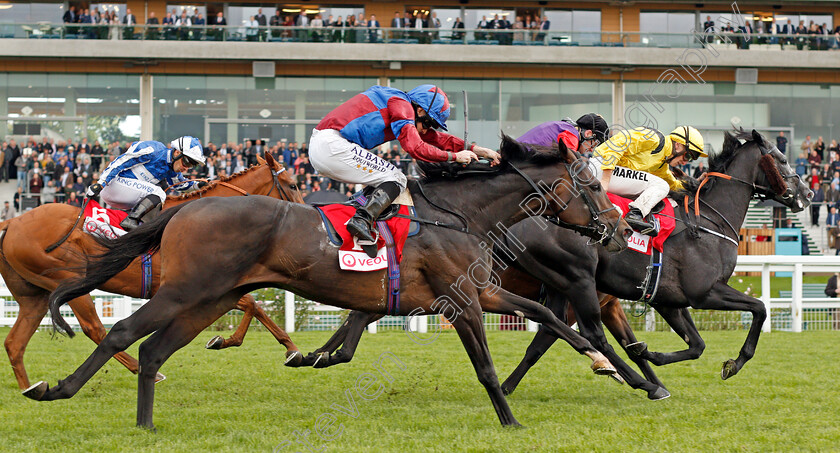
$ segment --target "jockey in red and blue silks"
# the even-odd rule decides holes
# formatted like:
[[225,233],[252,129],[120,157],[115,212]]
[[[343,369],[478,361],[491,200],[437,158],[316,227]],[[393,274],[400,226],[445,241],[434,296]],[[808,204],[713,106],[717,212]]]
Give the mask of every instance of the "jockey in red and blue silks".
[[87,197],[94,197],[101,192],[103,201],[112,207],[120,209],[131,209],[127,218],[119,224],[127,231],[137,227],[141,218],[164,201],[167,195],[161,185],[165,185],[178,190],[193,190],[203,186],[199,182],[187,181],[180,172],[205,163],[202,146],[197,138],[185,136],[171,142],[171,148],[160,142],[154,141],[142,141],[133,143],[127,151],[110,163],[102,173],[97,183],[91,185],[87,191]]
[[398,140],[406,152],[416,159],[431,162],[457,161],[465,164],[479,157],[487,157],[497,164],[500,157],[495,151],[475,145],[465,151],[464,141],[447,133],[437,132],[436,128],[447,130],[446,123],[450,113],[449,101],[445,93],[434,85],[427,84],[416,87],[407,93],[390,87],[374,86],[343,103],[327,115],[315,128],[309,143],[310,161],[319,174],[348,183],[375,186],[365,206],[360,208],[347,224],[348,231],[364,244],[373,242],[372,222],[406,188],[407,178],[398,168],[367,150],[392,140]]

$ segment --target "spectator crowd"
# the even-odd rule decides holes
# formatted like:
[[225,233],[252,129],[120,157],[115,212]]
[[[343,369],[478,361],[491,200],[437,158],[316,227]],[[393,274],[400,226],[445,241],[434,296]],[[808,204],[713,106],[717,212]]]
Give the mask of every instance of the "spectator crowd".
[[[0,181],[17,180],[13,204],[1,213],[4,219],[13,217],[24,209],[24,199],[32,200],[31,207],[46,203],[60,202],[81,206],[87,187],[98,179],[101,171],[112,161],[127,150],[131,143],[114,142],[103,146],[98,140],[91,143],[85,138],[76,143],[56,142],[51,139],[44,138],[39,142],[31,136],[26,142],[19,144],[14,139],[0,143]],[[299,143],[282,139],[271,145],[264,140],[248,140],[238,143],[206,144],[205,149],[208,165],[192,169],[185,176],[189,179],[204,179],[213,180],[232,175],[257,164],[257,158],[267,151],[296,175],[298,185],[305,196],[313,192],[331,190],[347,196],[362,188],[342,183],[317,175],[309,160],[306,143]],[[387,145],[373,151],[405,172],[416,175],[416,170],[411,163],[411,159],[397,144]]]

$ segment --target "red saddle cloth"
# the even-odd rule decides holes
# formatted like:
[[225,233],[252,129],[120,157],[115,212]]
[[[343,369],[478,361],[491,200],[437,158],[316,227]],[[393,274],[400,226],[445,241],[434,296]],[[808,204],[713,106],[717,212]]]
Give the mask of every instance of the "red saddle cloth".
[[[649,255],[652,253],[652,246],[662,253],[664,243],[676,227],[675,214],[670,198],[664,199],[664,208],[654,216],[659,225],[659,231],[657,236],[652,238],[647,235],[643,235],[635,231],[628,242],[628,247],[636,251]],[[629,204],[632,200],[610,193],[607,193],[610,199],[622,212],[622,217],[630,210]]]
[[121,236],[127,232],[120,227],[120,223],[129,215],[122,211],[104,208],[94,200],[90,200],[85,207],[83,230],[88,233],[112,239]]
[[[381,232],[377,244],[378,253],[375,258],[369,257],[355,241],[346,228],[346,224],[356,211],[355,207],[344,204],[332,204],[318,207],[326,217],[340,236],[342,241],[339,251],[339,262],[341,269],[356,271],[373,271],[388,268],[388,262],[385,241]],[[393,217],[384,222],[392,235],[395,247],[395,253],[397,264],[401,262],[403,247],[410,228],[410,218]],[[398,214],[410,215],[408,206],[400,205]],[[384,223],[380,221],[375,224]]]

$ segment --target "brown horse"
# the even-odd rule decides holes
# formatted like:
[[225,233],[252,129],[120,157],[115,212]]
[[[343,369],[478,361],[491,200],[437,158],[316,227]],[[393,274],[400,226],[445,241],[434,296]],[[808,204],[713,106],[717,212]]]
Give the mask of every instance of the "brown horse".
[[[276,286],[331,305],[377,313],[389,311],[384,283],[387,272],[347,272],[339,270],[337,248],[330,245],[317,212],[311,207],[259,197],[249,197],[245,200],[205,199],[169,211],[115,241],[101,241],[108,251],[88,264],[85,277],[63,282],[51,296],[50,308],[55,322],[65,331],[71,330],[58,312],[60,305],[107,281],[148,249],[160,249],[162,283],[156,295],[135,313],[115,325],[95,351],[78,370],[51,389],[43,380],[23,393],[26,397],[45,401],[72,397],[113,354],[123,350],[147,334],[155,333],[140,346],[137,425],[153,429],[154,376],[165,361],[232,306],[243,295],[259,287]],[[509,226],[527,217],[549,210],[570,226],[600,225],[590,231],[595,240],[604,240],[601,231],[610,231],[608,243],[621,250],[626,244],[624,237],[629,229],[583,163],[564,147],[536,151],[505,137],[501,146],[502,162],[498,173],[473,175],[457,181],[429,178],[421,184],[408,182],[412,192],[426,195],[415,200],[417,211],[443,225],[458,226],[460,231],[428,226],[406,242],[400,272],[401,298],[395,314],[444,313],[452,322],[503,425],[518,425],[499,386],[483,328],[481,309],[535,320],[593,360],[593,370],[612,374],[616,370],[589,342],[558,320],[543,306],[500,289],[493,281],[489,244]],[[443,203],[452,210],[435,209]]]
[[[60,247],[48,253],[44,250],[69,232],[79,215],[79,208],[64,204],[47,204],[0,224],[0,274],[20,307],[18,316],[5,341],[5,346],[19,386],[23,390],[30,385],[23,361],[25,348],[47,312],[49,295],[63,279],[76,276],[74,269],[84,268],[85,256],[102,251],[93,238],[77,227]],[[170,196],[164,205],[166,209],[203,197],[220,196],[267,195],[293,202],[303,202],[292,175],[267,152],[259,164],[222,180],[212,182],[207,187],[183,196]],[[70,304],[84,333],[98,345],[105,336],[106,331],[96,313],[92,298],[87,294],[72,300]],[[100,288],[104,290],[133,297],[143,297],[141,286],[142,271],[140,261],[136,261]],[[275,325],[255,303],[251,295],[245,295],[235,307],[244,310],[248,321],[255,315],[289,351],[297,357],[297,348],[285,332]],[[156,253],[152,259],[153,276],[148,297],[156,292],[160,283],[160,258]],[[139,369],[137,360],[122,352],[114,357],[136,375]]]

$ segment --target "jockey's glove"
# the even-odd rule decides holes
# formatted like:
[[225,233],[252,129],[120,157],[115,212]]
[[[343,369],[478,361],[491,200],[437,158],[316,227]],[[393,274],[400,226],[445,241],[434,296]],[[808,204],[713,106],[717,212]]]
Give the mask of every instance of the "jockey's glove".
[[88,187],[88,188],[86,192],[86,196],[90,198],[96,197],[103,189],[103,186],[99,183],[95,183]]

